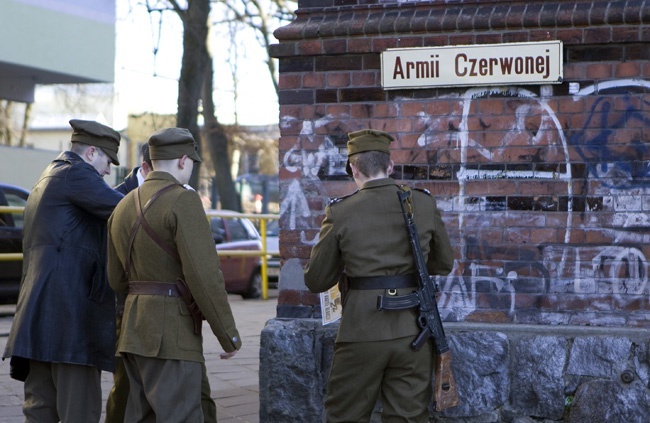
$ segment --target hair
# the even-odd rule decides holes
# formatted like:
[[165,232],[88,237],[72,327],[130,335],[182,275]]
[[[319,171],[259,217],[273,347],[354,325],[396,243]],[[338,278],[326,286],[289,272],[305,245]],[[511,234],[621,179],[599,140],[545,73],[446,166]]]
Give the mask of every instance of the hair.
[[149,151],[149,146],[146,142],[141,145],[141,147],[142,161],[147,163],[151,168],[153,167]]
[[87,144],[80,142],[72,142],[71,144],[70,151],[75,153],[81,156],[82,155],[91,147],[94,147],[102,157],[109,157],[107,153],[100,147]]
[[71,144],[70,151],[75,153],[81,156],[85,153],[87,149],[91,147],[89,144],[85,144],[80,142],[72,142]]
[[358,153],[351,156],[349,158],[350,163],[355,165],[355,166],[361,173],[367,177],[371,177],[383,172],[387,172],[390,165],[390,154],[378,151],[368,151],[366,152]]

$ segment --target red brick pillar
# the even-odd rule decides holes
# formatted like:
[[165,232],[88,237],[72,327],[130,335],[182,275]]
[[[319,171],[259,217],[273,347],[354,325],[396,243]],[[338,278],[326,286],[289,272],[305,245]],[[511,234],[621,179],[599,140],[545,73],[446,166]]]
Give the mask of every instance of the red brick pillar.
[[[328,199],[353,192],[355,185],[344,173],[346,133],[363,128],[381,129],[396,135],[392,156],[396,164],[393,177],[430,190],[437,198],[455,249],[456,265],[452,275],[439,281],[444,291],[439,303],[446,321],[511,322],[515,323],[646,326],[650,320],[647,306],[650,217],[650,3],[646,1],[527,1],[418,2],[301,0],[296,21],[274,33],[279,40],[270,53],[280,61],[280,178],[282,205],[282,244],[280,248],[283,260],[305,266],[319,229]],[[557,85],[470,87],[386,90],[381,88],[380,53],[388,48],[512,43],[560,39],[563,43],[564,83]],[[278,317],[319,317],[318,297],[308,292],[299,280],[283,282],[278,309]]]

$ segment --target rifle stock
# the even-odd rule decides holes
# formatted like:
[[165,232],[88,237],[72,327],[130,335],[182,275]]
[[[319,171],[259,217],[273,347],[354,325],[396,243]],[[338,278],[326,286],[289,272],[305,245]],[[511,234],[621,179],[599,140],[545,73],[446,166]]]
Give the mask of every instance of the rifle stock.
[[434,406],[436,411],[441,411],[459,404],[459,398],[451,366],[451,352],[448,351],[440,354],[436,354],[435,359],[435,381],[433,399],[434,397]]

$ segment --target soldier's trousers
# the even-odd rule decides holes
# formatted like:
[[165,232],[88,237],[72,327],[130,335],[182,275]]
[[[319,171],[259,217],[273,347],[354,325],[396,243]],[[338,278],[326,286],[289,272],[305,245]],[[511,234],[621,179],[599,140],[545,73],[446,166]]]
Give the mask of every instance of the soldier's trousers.
[[125,421],[130,422],[154,423],[163,421],[172,423],[191,422],[203,422],[203,415],[201,404],[201,363],[183,360],[172,360],[147,357],[127,353],[122,355],[130,384],[130,390],[125,415]]
[[[124,423],[124,418],[130,387],[128,378],[122,357],[116,357],[116,368],[113,376],[114,384],[108,396],[106,406],[106,416],[105,423]],[[211,390],[207,374],[207,370],[203,362],[202,367],[201,406],[203,411],[204,419],[204,423],[217,423],[217,418],[216,405],[214,401],[211,397]],[[122,315],[117,315],[116,322],[116,339],[119,339],[121,328]]]
[[413,351],[410,346],[413,336],[391,340],[367,342],[342,342],[335,345],[332,367],[329,377],[325,402],[326,423],[349,423],[353,422],[366,423],[370,421],[372,412],[378,398],[382,404],[382,422],[387,423],[399,422],[418,423],[427,423],[429,418],[428,406],[432,397],[431,381],[434,363],[432,348],[430,341],[418,352]]

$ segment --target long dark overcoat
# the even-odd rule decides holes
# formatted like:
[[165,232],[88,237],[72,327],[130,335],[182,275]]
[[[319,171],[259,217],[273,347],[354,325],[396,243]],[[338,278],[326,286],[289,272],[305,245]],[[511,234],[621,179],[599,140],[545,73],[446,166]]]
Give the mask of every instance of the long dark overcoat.
[[106,271],[107,219],[124,195],[110,188],[94,167],[84,161],[77,154],[67,151],[60,154],[45,170],[31,192],[25,208],[23,249],[24,253],[23,277],[15,317],[3,357],[16,356],[46,362],[88,365],[107,371],[114,371],[115,331],[115,296],[107,281]]

